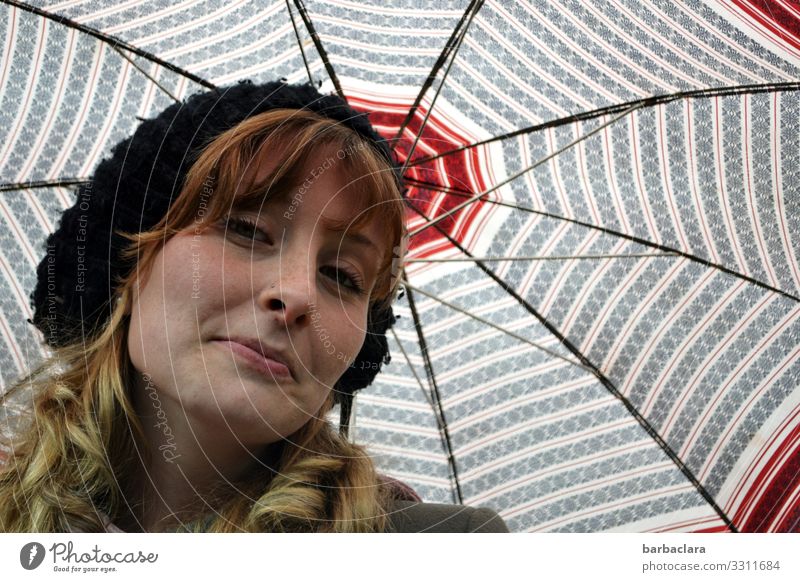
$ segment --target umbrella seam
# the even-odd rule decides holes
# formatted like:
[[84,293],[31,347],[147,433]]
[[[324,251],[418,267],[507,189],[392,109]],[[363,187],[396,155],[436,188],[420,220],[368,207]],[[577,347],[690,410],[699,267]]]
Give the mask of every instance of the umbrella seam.
[[477,0],[471,0],[470,4],[453,30],[443,49],[430,71],[418,94],[400,126],[393,141],[398,142],[420,105],[424,95],[432,85],[438,71],[444,64],[451,49],[453,41],[456,39],[465,21],[470,13],[474,8]]
[[435,377],[421,323],[413,297],[413,291],[409,288],[406,292],[418,339],[426,373],[431,390],[431,396],[435,404],[434,413],[438,415],[437,421],[440,425],[440,433],[445,447],[449,465],[451,469],[456,503],[463,504],[463,497],[460,485],[457,466],[453,450],[453,445],[450,436]]
[[330,79],[334,86],[337,95],[346,101],[345,95],[339,80],[331,63],[326,50],[324,48],[302,0],[293,0],[296,7],[316,48]]
[[800,90],[800,82],[784,82],[782,83],[772,83],[724,87],[709,89],[701,89],[676,93],[653,96],[642,99],[600,108],[552,120],[542,123],[522,128],[497,136],[437,154],[433,156],[419,158],[409,163],[409,166],[417,166],[447,156],[456,154],[466,150],[540,131],[547,129],[590,120],[624,111],[628,109],[644,109],[682,99],[690,99],[763,93]]
[[120,47],[164,67],[172,72],[187,78],[209,89],[217,89],[215,85],[204,79],[182,68],[161,59],[149,52],[134,46],[120,39],[74,21],[66,17],[46,11],[26,3],[15,0],[0,0],[4,3],[56,22],[67,27],[75,29],[110,45],[115,48]]
[[[675,464],[688,480],[706,501],[717,513],[732,532],[739,531],[726,514],[692,472],[683,462],[649,422],[638,411],[635,407],[594,364],[585,357],[560,331],[526,300],[517,294],[515,290],[482,262],[477,260],[475,264],[515,299],[549,331],[583,364],[588,367],[598,380],[613,396],[617,398],[646,432]],[[471,253],[442,229],[438,223],[432,223],[434,228],[464,254],[471,257]],[[429,221],[410,201],[406,200],[410,208]]]
[[[777,293],[791,300],[800,302],[800,298],[786,291],[781,290],[759,280],[698,256],[635,236],[597,225],[515,204],[489,198],[480,198],[481,202],[503,206],[557,220],[561,220],[587,228],[593,229],[609,235],[619,237],[645,246],[663,251],[673,256],[679,256],[708,267],[711,267],[730,275],[741,279],[772,292]],[[409,182],[415,186],[446,191],[450,194],[467,198],[473,197],[440,185],[417,180]]]
[[425,93],[432,84],[435,77],[445,60],[450,59],[444,72],[441,82],[437,88],[418,130],[415,134],[414,140],[401,170],[400,174],[404,176],[419,141],[424,133],[425,128],[453,64],[466,36],[474,17],[483,5],[484,0],[478,0],[470,5],[459,23],[459,27],[464,20],[469,15],[467,22],[459,33],[455,45],[451,47],[448,41],[442,54],[435,64],[426,81],[427,86],[423,85],[415,102],[397,133],[395,147],[399,143],[400,138],[413,117],[420,102]]
[[313,86],[313,78],[305,52],[294,17],[289,0],[285,0],[288,13],[295,35],[304,65],[310,82]]

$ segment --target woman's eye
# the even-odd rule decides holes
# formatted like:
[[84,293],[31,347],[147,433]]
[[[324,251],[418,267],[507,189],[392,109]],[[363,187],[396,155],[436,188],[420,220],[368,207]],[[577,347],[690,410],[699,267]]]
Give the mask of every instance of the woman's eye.
[[363,286],[360,276],[353,272],[349,272],[345,269],[334,266],[325,266],[320,269],[320,273],[334,281],[341,287],[351,293],[360,295],[364,293]]
[[230,216],[226,218],[227,230],[239,236],[249,240],[271,244],[272,240],[264,229],[253,219],[246,217],[238,217]]

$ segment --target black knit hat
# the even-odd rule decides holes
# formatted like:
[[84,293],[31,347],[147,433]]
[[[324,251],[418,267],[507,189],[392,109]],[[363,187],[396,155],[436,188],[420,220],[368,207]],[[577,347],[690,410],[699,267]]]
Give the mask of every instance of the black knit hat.
[[[322,96],[312,85],[291,85],[279,81],[259,85],[247,82],[194,95],[184,102],[174,104],[153,119],[142,122],[133,135],[115,146],[110,157],[99,164],[90,183],[80,186],[75,204],[63,212],[59,226],[47,239],[48,252],[37,268],[38,283],[30,298],[34,312],[32,323],[43,332],[48,345],[58,347],[83,341],[85,336],[103,327],[112,310],[111,302],[118,280],[131,272],[136,263],[122,260],[119,253],[131,243],[116,232],[134,233],[149,230],[159,222],[181,190],[187,173],[200,150],[217,136],[252,116],[276,108],[305,109],[342,123],[364,138],[397,172],[398,168],[385,142],[372,128],[365,115],[356,112],[337,96]],[[369,313],[366,339],[358,356],[336,385],[336,402],[342,405],[342,423],[346,430],[353,393],[371,383],[383,364],[390,361],[385,333],[395,320],[391,309],[373,305]]]

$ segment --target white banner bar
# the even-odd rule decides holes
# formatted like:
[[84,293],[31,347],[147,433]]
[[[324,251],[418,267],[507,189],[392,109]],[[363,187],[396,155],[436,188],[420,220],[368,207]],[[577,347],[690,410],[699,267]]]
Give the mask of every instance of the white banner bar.
[[112,581],[173,580],[209,580],[224,581],[281,577],[285,580],[334,580],[382,582],[406,582],[466,580],[615,580],[651,580],[800,581],[800,534],[423,534],[419,535],[263,534],[5,534],[0,537],[0,569],[5,580],[44,580],[87,579]]

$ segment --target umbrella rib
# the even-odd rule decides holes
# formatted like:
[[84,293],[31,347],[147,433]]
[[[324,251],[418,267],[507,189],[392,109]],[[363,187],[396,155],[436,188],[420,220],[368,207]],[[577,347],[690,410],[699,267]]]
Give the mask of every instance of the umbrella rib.
[[589,120],[616,113],[632,108],[644,108],[664,104],[681,99],[687,99],[730,96],[744,94],[757,94],[767,92],[792,91],[800,90],[800,82],[758,84],[689,91],[650,97],[625,103],[605,107],[553,120],[543,123],[518,129],[511,132],[466,145],[430,156],[419,158],[408,164],[410,166],[420,165],[450,155],[454,155],[466,150],[552,128]]
[[119,55],[130,63],[134,67],[162,91],[177,103],[182,102],[158,81],[140,66],[116,45],[112,45],[112,47]]
[[[591,229],[661,251],[668,255],[679,256],[704,266],[713,268],[769,291],[773,292],[793,301],[800,303],[800,297],[722,265],[692,254],[658,243],[601,226],[515,204],[486,198],[483,202],[506,207],[577,225],[582,227]],[[417,185],[446,192],[452,195],[469,198],[472,202],[474,197],[436,184],[427,185],[422,182],[417,182]],[[424,220],[430,220],[422,214]]]
[[[738,531],[730,519],[692,472],[683,462],[669,445],[642,414],[635,407],[616,387],[610,379],[596,366],[565,336],[545,317],[526,300],[515,291],[513,287],[482,262],[478,260],[475,264],[532,315],[572,353],[598,380],[607,391],[620,401],[627,410],[647,433],[674,463],[705,500],[716,512],[730,530],[734,532]],[[464,254],[471,257],[471,253],[436,224],[434,227],[457,248]],[[409,203],[410,207],[427,220],[426,216]]]
[[[444,86],[447,77],[465,38],[470,25],[474,17],[482,6],[485,0],[478,0],[478,2],[470,6],[472,10],[466,23],[459,34],[456,44],[450,52],[450,58],[443,75],[441,82],[438,86],[432,100],[420,125],[419,129],[415,134],[414,140],[399,174],[404,175],[421,137],[434,108],[436,102]],[[398,143],[402,134],[399,132],[397,138],[394,143],[395,148]],[[419,98],[421,100],[422,94],[420,91]],[[410,121],[410,117],[406,118]],[[401,131],[405,128],[401,127]]]
[[438,413],[435,409],[435,405],[430,394],[426,391],[423,383],[410,359],[408,354],[400,341],[394,328],[389,328],[400,349],[413,376],[417,382],[423,395],[428,403],[434,411],[440,431],[442,427]]
[[477,12],[480,8],[478,0],[472,0],[454,29],[427,77],[420,89],[416,98],[405,118],[401,124],[395,136],[394,143],[398,142],[406,128],[413,118],[422,101],[423,96],[433,84],[439,71],[444,65],[454,46],[459,43],[459,38],[466,34],[466,29],[469,25],[464,26],[467,20],[471,20],[473,12]]
[[520,261],[554,261],[577,260],[591,260],[633,258],[672,257],[679,256],[675,253],[632,253],[628,254],[609,254],[587,255],[566,255],[544,256],[484,257],[433,258],[404,259],[406,263],[428,263],[451,262],[472,262],[476,261],[491,262]]
[[323,62],[325,68],[334,86],[336,92],[341,99],[346,100],[343,89],[335,72],[329,60],[327,52],[324,48],[302,0],[294,0],[295,7],[297,8],[299,13]]
[[627,109],[618,115],[588,132],[582,135],[568,144],[537,161],[481,193],[475,195],[445,212],[433,219],[428,219],[426,224],[409,233],[409,236],[413,236],[427,229],[455,213],[461,209],[508,184],[536,168],[546,163],[557,156],[599,132],[618,121],[642,106],[638,105]]
[[41,188],[54,187],[70,187],[85,184],[90,181],[86,178],[79,178],[65,178],[53,180],[47,180],[12,183],[4,183],[0,184],[0,192]]
[[417,382],[420,389],[428,404],[433,411],[442,443],[442,447],[446,452],[448,459],[448,465],[451,469],[451,486],[454,491],[458,489],[457,480],[453,471],[455,466],[454,456],[452,452],[452,448],[449,443],[448,431],[431,394],[427,391],[412,362],[408,354],[400,341],[394,328],[391,328],[391,332],[401,351],[412,374]]
[[427,378],[431,389],[431,396],[435,405],[434,412],[439,417],[443,442],[451,471],[454,488],[454,495],[456,503],[463,504],[463,497],[460,485],[457,465],[453,451],[453,447],[443,407],[442,401],[429,355],[427,344],[422,330],[422,326],[413,296],[413,292],[408,288],[407,296],[422,355]]
[[4,3],[48,19],[53,20],[67,27],[75,29],[109,44],[113,47],[119,47],[153,62],[169,70],[209,89],[216,89],[215,85],[204,79],[182,68],[163,60],[152,54],[127,43],[117,38],[81,24],[65,17],[16,0],[0,0]]
[[285,0],[287,9],[293,28],[295,35],[309,80],[309,84],[310,82],[313,86],[313,79],[305,52],[299,33],[291,7],[289,0]]
[[[495,329],[510,336],[511,337],[538,349],[553,357],[575,366],[585,369],[586,371],[593,372],[593,370],[583,364],[565,357],[550,349],[519,335],[514,332],[492,322],[453,304],[436,295],[432,294],[412,285],[405,279],[404,286],[417,292],[447,307],[479,322]],[[481,259],[475,259],[477,262]]]

